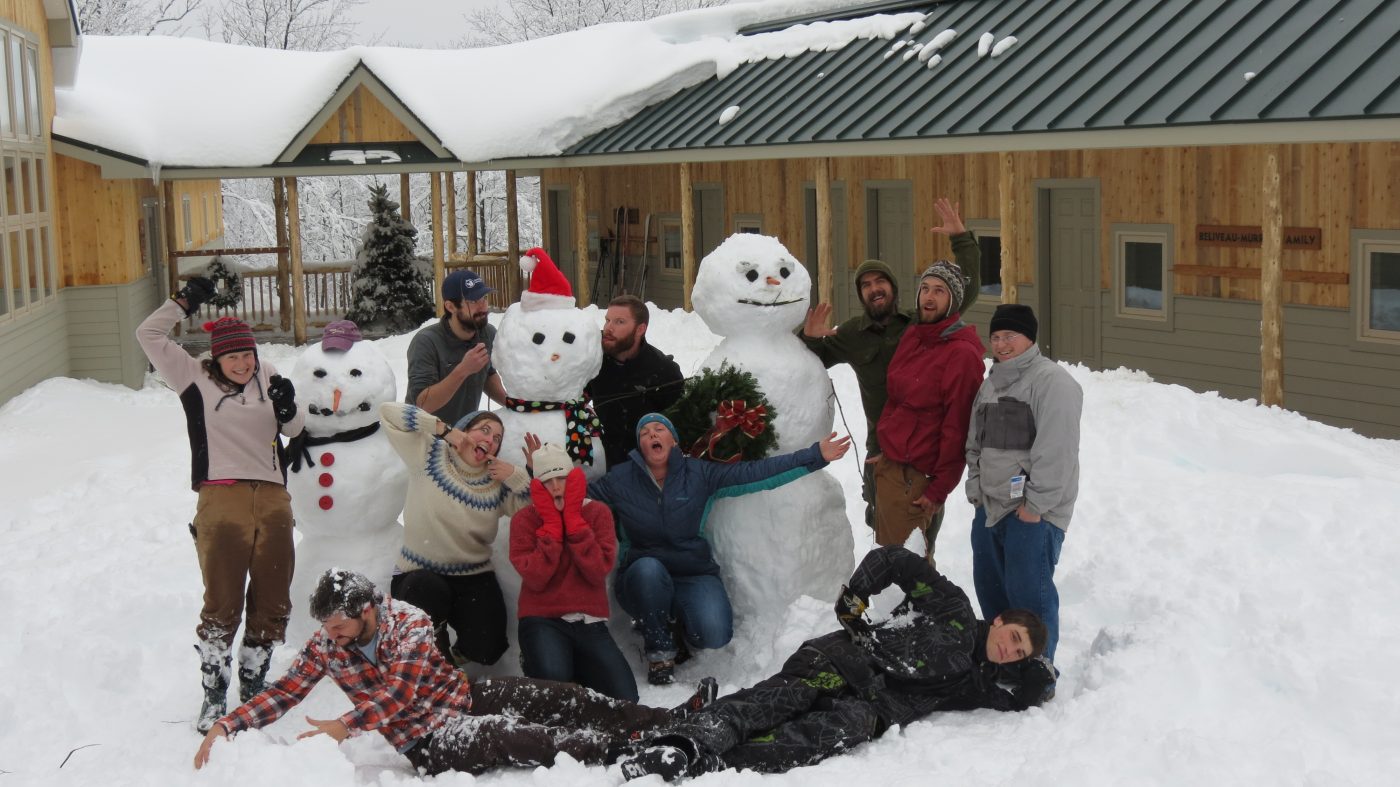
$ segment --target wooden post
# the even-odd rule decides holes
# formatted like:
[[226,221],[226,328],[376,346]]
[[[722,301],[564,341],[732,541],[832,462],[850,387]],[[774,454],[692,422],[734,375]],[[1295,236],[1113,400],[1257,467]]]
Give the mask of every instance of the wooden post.
[[[290,287],[289,254],[286,250],[277,252],[277,286],[278,308],[280,319],[280,329],[285,332],[291,329],[292,313]],[[288,245],[287,205],[285,181],[281,178],[272,178],[276,245],[285,249]]]
[[411,211],[411,195],[410,174],[404,172],[400,177],[400,199],[401,215],[405,222],[412,224]]
[[815,180],[816,197],[817,269],[817,302],[831,304],[833,301],[834,259],[832,246],[832,214],[830,158],[818,158],[816,164]]
[[585,306],[592,302],[587,220],[586,185],[584,170],[577,167],[575,174],[573,201],[574,211],[574,227],[575,247],[577,260],[575,289],[577,294],[577,303],[581,306]]
[[1013,154],[1008,152],[1000,155],[999,191],[1001,222],[1001,261],[1002,303],[1018,303],[1017,275],[1015,252],[1019,223],[1017,212],[1018,205],[1015,194],[1015,174]]
[[[517,267],[520,254],[520,248],[518,230],[518,221],[516,185],[516,179],[514,170],[505,170],[506,209],[508,240],[508,247],[507,266]],[[519,272],[515,276],[507,278],[514,283],[508,296],[513,303],[521,288]]]
[[442,173],[429,172],[430,182],[432,250],[433,258],[434,293],[440,296],[445,275],[444,242],[444,226],[442,206]]
[[[176,221],[173,182],[165,181],[159,190],[163,229],[167,286],[168,292],[173,294],[180,289],[178,267],[178,259],[172,254],[179,249],[176,234]],[[175,327],[175,336],[181,335],[183,324],[178,321]]]
[[680,166],[680,190],[682,250],[683,307],[687,312],[692,310],[691,294],[697,265],[694,240],[695,222],[691,166],[689,162],[682,162]]
[[307,337],[307,308],[301,244],[301,228],[297,181],[296,177],[285,179],[287,193],[289,257],[293,303],[293,339],[296,346],[305,345]]
[[474,257],[478,254],[477,205],[476,172],[472,170],[467,170],[465,188],[467,227],[467,254],[469,258]]
[[1263,184],[1264,210],[1261,267],[1261,403],[1267,406],[1282,406],[1284,402],[1282,342],[1282,275],[1281,254],[1283,221],[1280,194],[1279,152],[1275,148],[1267,156]]
[[456,217],[455,172],[444,172],[446,199],[446,226],[447,252],[449,257],[457,255],[458,245]]

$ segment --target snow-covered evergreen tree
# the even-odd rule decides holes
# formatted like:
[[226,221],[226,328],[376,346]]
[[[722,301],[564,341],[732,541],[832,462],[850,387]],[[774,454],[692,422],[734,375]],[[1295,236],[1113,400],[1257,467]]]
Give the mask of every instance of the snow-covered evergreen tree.
[[415,328],[434,314],[429,281],[414,263],[416,229],[400,216],[398,203],[389,199],[386,185],[371,187],[369,205],[373,218],[363,231],[361,247],[354,266],[350,308],[346,316],[363,329],[381,329],[397,332]]

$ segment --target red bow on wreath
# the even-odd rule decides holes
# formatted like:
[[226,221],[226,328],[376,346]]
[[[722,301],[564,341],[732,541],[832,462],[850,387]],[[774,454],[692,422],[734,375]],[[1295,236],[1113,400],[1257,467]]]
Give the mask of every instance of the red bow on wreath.
[[716,407],[717,418],[714,426],[695,442],[689,453],[692,457],[703,458],[707,453],[713,461],[725,463],[734,463],[740,460],[742,452],[738,450],[729,458],[719,458],[714,452],[718,441],[736,428],[751,438],[756,437],[767,428],[767,408],[762,404],[749,408],[745,400],[721,400]]

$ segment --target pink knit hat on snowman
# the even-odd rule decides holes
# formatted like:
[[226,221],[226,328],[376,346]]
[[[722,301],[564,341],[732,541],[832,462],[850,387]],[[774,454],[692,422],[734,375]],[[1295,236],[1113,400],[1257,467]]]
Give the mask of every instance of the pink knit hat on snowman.
[[522,310],[529,311],[548,309],[571,309],[577,305],[570,284],[544,249],[537,247],[529,250],[521,257],[519,262],[522,272],[530,276],[529,289],[521,294],[520,302]]

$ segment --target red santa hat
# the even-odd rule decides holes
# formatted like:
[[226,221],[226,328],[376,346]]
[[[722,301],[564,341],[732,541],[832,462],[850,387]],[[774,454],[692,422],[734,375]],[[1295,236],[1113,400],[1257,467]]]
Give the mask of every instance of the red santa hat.
[[523,273],[530,275],[529,289],[521,294],[520,302],[522,310],[529,311],[548,309],[563,309],[574,308],[576,304],[570,283],[560,271],[544,249],[537,247],[529,250],[520,258],[520,265]]

